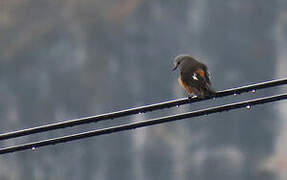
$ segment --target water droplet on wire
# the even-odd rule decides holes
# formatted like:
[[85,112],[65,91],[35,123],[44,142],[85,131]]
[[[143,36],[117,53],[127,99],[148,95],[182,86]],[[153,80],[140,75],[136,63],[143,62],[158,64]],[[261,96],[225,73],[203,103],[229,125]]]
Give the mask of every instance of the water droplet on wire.
[[257,91],[254,89],[250,92],[255,93]]
[[251,109],[251,106],[249,105],[246,106],[247,109]]
[[234,93],[233,96],[236,96],[238,94]]

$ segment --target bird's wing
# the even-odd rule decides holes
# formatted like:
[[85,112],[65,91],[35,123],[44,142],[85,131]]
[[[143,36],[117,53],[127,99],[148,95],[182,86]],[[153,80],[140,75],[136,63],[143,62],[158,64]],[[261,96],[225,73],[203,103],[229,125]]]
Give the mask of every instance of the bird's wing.
[[209,89],[210,85],[210,84],[206,79],[204,74],[200,71],[195,71],[195,72],[191,74],[192,73],[186,74],[182,74],[182,77],[183,81],[191,87],[194,87],[198,89]]
[[182,74],[182,77],[186,78],[182,80],[185,80],[191,86],[198,86],[204,89],[209,89],[211,85],[210,79],[209,78],[209,74],[207,70],[208,69],[200,68],[191,73],[186,73]]
[[211,86],[210,77],[210,75],[206,66],[207,65],[202,64],[202,70],[201,68],[196,71],[200,73],[198,74],[202,74],[201,75],[205,80],[208,84],[210,86]]

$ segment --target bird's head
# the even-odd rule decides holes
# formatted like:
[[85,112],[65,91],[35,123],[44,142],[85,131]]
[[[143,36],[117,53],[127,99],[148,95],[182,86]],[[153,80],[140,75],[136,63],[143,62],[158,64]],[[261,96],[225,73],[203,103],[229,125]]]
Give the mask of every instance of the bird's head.
[[182,63],[185,59],[188,59],[192,57],[189,55],[179,55],[175,57],[174,61],[174,65],[175,65],[173,69],[172,68],[173,71],[177,69]]

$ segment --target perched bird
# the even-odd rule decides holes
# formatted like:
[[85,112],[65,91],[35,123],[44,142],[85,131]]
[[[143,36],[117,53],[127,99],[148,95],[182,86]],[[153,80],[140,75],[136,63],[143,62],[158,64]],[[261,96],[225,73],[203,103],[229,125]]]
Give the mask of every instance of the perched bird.
[[175,58],[175,66],[173,69],[173,71],[177,69],[179,66],[180,72],[180,76],[178,79],[178,83],[188,92],[189,96],[190,97],[195,95],[200,98],[204,98],[212,96],[214,96],[216,92],[215,91],[211,89],[211,83],[209,77],[209,75],[206,64],[201,63],[189,55],[180,55],[176,57]]

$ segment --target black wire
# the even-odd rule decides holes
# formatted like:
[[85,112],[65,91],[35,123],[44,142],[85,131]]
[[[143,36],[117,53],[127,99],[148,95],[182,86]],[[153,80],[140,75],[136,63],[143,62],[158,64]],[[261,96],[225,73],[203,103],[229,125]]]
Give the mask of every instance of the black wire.
[[188,99],[190,98],[183,98],[159,103],[137,107],[119,111],[93,116],[76,119],[55,123],[34,127],[0,134],[0,140],[5,140],[19,137],[34,134],[62,128],[70,127],[83,124],[95,122],[122,117],[140,113],[143,113],[156,110],[187,104],[210,99],[213,98],[221,97],[248,92],[255,90],[271,87],[287,84],[287,77],[282,79],[274,80],[240,87],[221,91],[217,92],[215,96],[203,99],[195,98]]
[[182,120],[182,119],[195,117],[220,112],[227,111],[240,108],[245,107],[249,109],[255,105],[261,104],[287,99],[287,93],[278,95],[261,98],[240,102],[224,105],[214,107],[201,110],[174,115],[143,121],[132,123],[116,126],[100,129],[72,135],[66,136],[35,142],[14,146],[12,146],[0,149],[0,154],[13,153],[11,152],[21,151],[29,149],[35,150],[36,148],[44,146],[53,145],[70,141],[77,140],[89,137],[96,136],[129,130],[153,125],[170,122],[178,120]]

